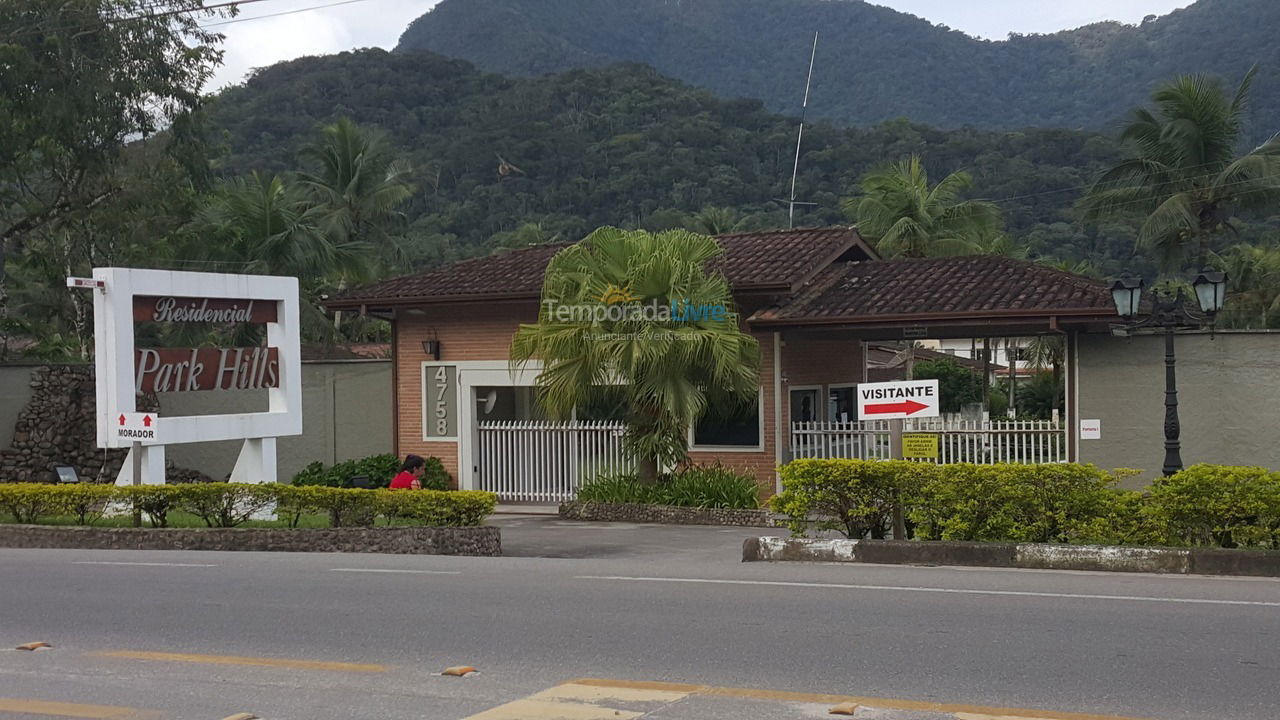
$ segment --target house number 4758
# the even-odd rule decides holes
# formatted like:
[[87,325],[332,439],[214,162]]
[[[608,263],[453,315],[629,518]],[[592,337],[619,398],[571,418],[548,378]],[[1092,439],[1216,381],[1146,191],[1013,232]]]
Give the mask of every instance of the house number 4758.
[[435,372],[436,388],[435,411],[437,434],[443,436],[448,435],[448,408],[446,400],[446,396],[448,389],[448,375],[445,367],[439,366]]

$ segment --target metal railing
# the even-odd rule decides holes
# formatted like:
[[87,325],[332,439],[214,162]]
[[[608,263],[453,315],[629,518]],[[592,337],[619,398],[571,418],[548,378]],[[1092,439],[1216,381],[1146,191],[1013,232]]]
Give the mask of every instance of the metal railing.
[[508,501],[557,502],[573,499],[582,480],[604,473],[629,472],[635,468],[624,453],[622,443],[624,427],[621,423],[580,421],[560,423],[541,421],[495,421],[479,423],[477,430],[478,450],[478,489],[496,493],[500,499]]
[[[925,433],[938,435],[938,463],[1024,463],[1031,464],[1068,462],[1066,429],[1062,423],[1049,420],[972,421],[944,419],[909,419],[903,421],[903,433]],[[791,424],[791,458],[835,458],[886,459],[892,457],[892,421],[877,420],[854,422],[799,422]]]

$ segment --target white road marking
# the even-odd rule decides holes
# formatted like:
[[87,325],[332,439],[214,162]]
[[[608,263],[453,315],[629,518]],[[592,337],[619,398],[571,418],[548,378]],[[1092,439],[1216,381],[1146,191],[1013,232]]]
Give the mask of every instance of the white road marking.
[[217,564],[174,563],[154,562],[135,562],[113,561],[73,561],[72,564],[95,565],[130,566],[171,567],[218,567]]
[[454,575],[461,574],[461,571],[418,570],[410,569],[385,569],[363,568],[334,568],[327,570],[330,572],[373,573],[408,574],[431,574]]
[[876,585],[843,584],[787,581],[738,580],[720,579],[614,576],[575,576],[575,579],[704,584],[745,585],[887,591],[1007,596],[1126,601],[1192,604],[1280,607],[1280,602],[1161,597],[1143,596],[992,590]]

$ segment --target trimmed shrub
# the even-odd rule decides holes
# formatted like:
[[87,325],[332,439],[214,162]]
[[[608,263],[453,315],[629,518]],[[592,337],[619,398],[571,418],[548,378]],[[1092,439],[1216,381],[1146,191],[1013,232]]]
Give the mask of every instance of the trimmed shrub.
[[795,534],[803,536],[812,525],[823,530],[836,529],[851,538],[883,538],[891,524],[895,505],[908,506],[917,498],[922,487],[933,480],[939,469],[937,465],[897,460],[804,459],[791,462],[780,469],[783,490],[771,500],[773,510],[788,517],[788,526]]
[[180,486],[179,499],[181,509],[199,517],[210,527],[235,527],[250,519],[253,515],[271,506],[278,499],[277,486],[239,483],[193,483]]
[[938,467],[938,472],[923,486],[910,514],[919,535],[924,539],[1029,542],[1068,542],[1082,527],[1090,527],[1114,509],[1116,497],[1111,493],[1119,478],[1091,465],[1069,464],[1043,464],[1039,465],[999,464],[987,465],[951,464]]
[[296,528],[304,515],[323,512],[321,505],[321,496],[328,491],[327,487],[307,485],[285,485],[281,484],[274,487],[277,517],[286,523],[289,528]]
[[116,487],[114,498],[124,503],[134,511],[143,513],[154,527],[167,528],[168,513],[179,507],[186,485],[133,485]]
[[329,514],[330,526],[334,528],[345,527],[365,527],[372,526],[378,513],[379,492],[374,490],[327,487],[314,495],[313,501],[316,511]]
[[1163,531],[1165,544],[1216,545],[1227,548],[1257,546],[1280,548],[1280,473],[1272,473],[1263,468],[1197,464],[1168,477],[1157,480],[1149,489],[1149,511]]
[[116,487],[110,484],[76,483],[51,487],[51,514],[73,516],[79,525],[92,525],[101,519],[116,494]]
[[425,457],[425,463],[423,473],[420,479],[422,489],[446,491],[451,488],[451,477],[443,465],[442,461],[435,456]]
[[41,517],[54,512],[55,492],[57,486],[48,484],[26,483],[0,483],[0,508],[12,516],[16,523],[34,523]]
[[407,521],[411,524],[457,527],[480,525],[487,516],[493,512],[498,498],[493,493],[473,491],[403,490],[379,493],[378,505],[379,513],[392,523]]

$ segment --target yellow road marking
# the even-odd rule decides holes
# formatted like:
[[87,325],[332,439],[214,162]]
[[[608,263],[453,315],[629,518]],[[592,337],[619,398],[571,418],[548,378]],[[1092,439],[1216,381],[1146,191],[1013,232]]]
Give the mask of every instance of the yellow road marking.
[[90,652],[91,656],[122,658],[146,660],[211,664],[277,667],[299,669],[347,672],[380,673],[389,670],[386,665],[289,659],[281,658],[232,656],[119,650],[111,651]]
[[529,698],[536,700],[567,700],[585,703],[596,703],[602,701],[641,702],[652,702],[669,703],[683,699],[688,693],[663,690],[632,688],[620,688],[582,685],[567,683],[534,694]]
[[98,705],[11,698],[0,698],[0,713],[7,713],[23,715],[47,715],[68,718],[84,718],[94,720],[149,720],[161,717],[158,711],[116,706]]
[[464,720],[631,720],[639,717],[644,713],[620,710],[594,705],[543,700],[525,699],[515,701],[468,717]]
[[794,702],[832,704],[850,702],[881,709],[974,714],[983,720],[1009,719],[1014,720],[1153,720],[1146,718],[1000,707],[991,707],[936,702],[771,690],[764,689],[705,686],[687,684],[591,678],[579,678],[569,682],[576,685],[613,688],[626,688],[678,692],[690,694]]

